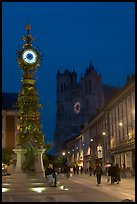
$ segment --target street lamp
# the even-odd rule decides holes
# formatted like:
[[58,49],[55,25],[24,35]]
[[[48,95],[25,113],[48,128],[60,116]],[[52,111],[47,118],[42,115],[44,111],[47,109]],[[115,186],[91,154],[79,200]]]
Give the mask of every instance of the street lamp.
[[64,152],[62,152],[62,155],[65,156],[67,154]]
[[119,122],[119,126],[123,126],[123,123],[121,122]]

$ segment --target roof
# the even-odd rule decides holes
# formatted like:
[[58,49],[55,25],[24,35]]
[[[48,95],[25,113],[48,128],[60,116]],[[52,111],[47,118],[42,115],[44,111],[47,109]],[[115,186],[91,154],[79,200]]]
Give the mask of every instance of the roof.
[[109,85],[103,84],[104,97],[104,101],[106,102],[111,98],[115,96],[120,90],[120,88]]
[[16,93],[2,93],[2,110],[17,110],[17,106],[16,106],[18,94]]

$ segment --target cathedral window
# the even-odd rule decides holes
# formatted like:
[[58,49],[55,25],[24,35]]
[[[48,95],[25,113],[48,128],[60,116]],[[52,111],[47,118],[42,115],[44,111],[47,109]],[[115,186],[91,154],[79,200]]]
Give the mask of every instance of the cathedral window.
[[61,93],[63,93],[63,84],[61,84]]
[[91,93],[91,80],[89,80],[89,93]]
[[71,74],[71,85],[73,85],[73,76]]
[[87,81],[85,81],[85,93],[87,93]]
[[66,83],[64,83],[64,91],[66,91],[67,85],[66,87]]

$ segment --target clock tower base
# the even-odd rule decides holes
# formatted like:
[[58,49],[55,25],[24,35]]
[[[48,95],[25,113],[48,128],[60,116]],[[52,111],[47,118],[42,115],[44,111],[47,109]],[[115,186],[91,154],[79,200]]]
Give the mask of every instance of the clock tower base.
[[22,170],[22,165],[25,158],[24,154],[26,153],[26,150],[19,147],[19,148],[13,150],[17,155],[17,159],[16,166],[14,171],[10,177],[6,179],[6,181],[3,180],[3,186],[1,187],[5,188],[7,187],[7,183],[8,183],[8,187],[10,192],[21,192],[23,191],[28,192],[40,190],[40,189],[45,190],[46,190],[48,186],[50,189],[50,186],[49,179],[45,177],[45,173],[42,160],[42,154],[44,153],[45,149],[39,149],[37,158],[35,162],[35,173],[33,174],[27,173]]

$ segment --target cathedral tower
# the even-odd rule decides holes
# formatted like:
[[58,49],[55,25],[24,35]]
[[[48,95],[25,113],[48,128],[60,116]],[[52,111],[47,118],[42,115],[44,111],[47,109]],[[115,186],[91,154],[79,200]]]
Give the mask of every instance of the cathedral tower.
[[72,72],[67,69],[62,74],[58,69],[57,76],[57,90],[56,113],[56,120],[55,141],[54,139],[55,145],[55,155],[58,156],[62,154],[62,151],[66,150],[65,149],[65,145],[68,140],[79,135],[84,125],[84,123],[88,121],[91,117],[95,116],[96,113],[98,109],[99,108],[103,105],[104,101],[103,94],[103,89],[101,76],[97,73],[92,64],[89,64],[89,65],[84,74],[81,78],[79,82],[77,82],[77,73],[73,70]]

